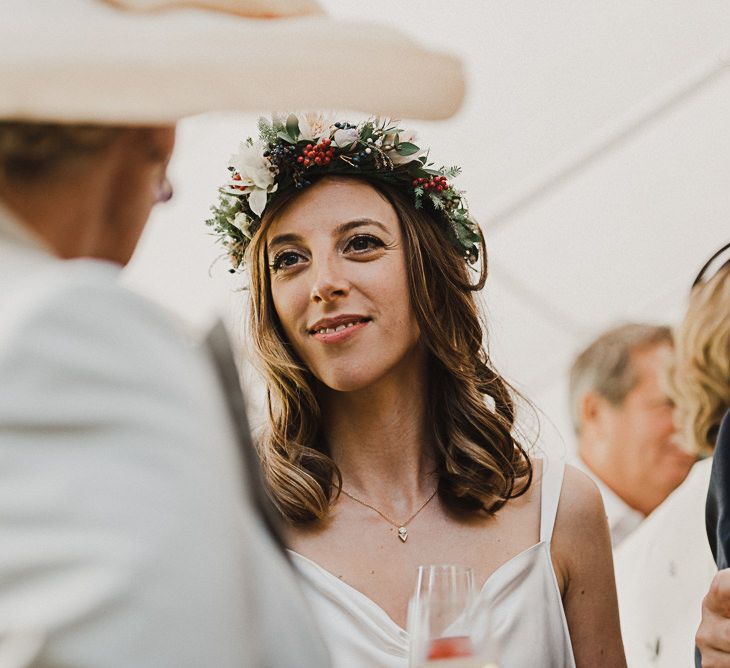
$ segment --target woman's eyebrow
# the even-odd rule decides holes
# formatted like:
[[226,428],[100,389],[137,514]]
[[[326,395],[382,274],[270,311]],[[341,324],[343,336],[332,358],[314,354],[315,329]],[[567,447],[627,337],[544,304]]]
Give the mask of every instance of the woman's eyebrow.
[[384,233],[389,233],[388,227],[376,220],[368,218],[358,218],[339,225],[333,230],[333,235],[338,236],[353,229],[369,225],[373,225],[380,228]]
[[269,249],[276,246],[285,244],[290,243],[296,243],[302,241],[302,236],[294,233],[286,233],[275,236],[268,244]]
[[[368,218],[359,218],[341,224],[335,227],[333,231],[333,236],[339,236],[348,231],[364,226],[373,225],[379,228],[385,233],[389,233],[388,228],[382,223],[376,220]],[[294,233],[283,233],[272,238],[268,245],[269,249],[282,245],[290,243],[300,243],[304,240],[301,235]]]

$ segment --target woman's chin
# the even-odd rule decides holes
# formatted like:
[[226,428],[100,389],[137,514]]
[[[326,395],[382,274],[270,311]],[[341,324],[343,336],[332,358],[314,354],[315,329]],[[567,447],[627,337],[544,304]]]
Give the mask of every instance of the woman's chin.
[[366,389],[375,383],[377,379],[372,373],[365,370],[358,370],[348,369],[334,370],[330,367],[326,373],[318,376],[321,383],[331,390],[338,392],[355,392]]
[[323,381],[327,388],[336,392],[351,393],[366,389],[371,385],[371,383],[365,382],[361,382],[356,379],[350,378],[345,378],[339,379],[329,379]]

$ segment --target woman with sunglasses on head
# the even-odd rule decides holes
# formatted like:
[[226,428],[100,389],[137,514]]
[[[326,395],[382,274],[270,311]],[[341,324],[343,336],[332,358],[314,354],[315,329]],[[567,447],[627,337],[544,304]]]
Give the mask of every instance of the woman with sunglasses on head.
[[[730,411],[730,358],[730,328],[726,328],[724,338],[718,337],[714,340],[712,348],[726,351],[724,372],[726,382],[713,382],[709,377],[707,383],[710,400],[701,409],[706,419],[698,424],[701,435],[706,431],[708,440],[716,439],[706,507],[706,527],[711,550],[718,568],[723,569],[716,576],[703,602],[702,619],[696,638],[698,650],[697,666],[730,666],[730,572],[728,558],[730,551],[730,427],[730,412],[725,412],[721,422],[717,421],[723,409]],[[694,283],[707,285],[701,289],[708,303],[708,308],[713,308],[716,322],[727,323],[730,318],[730,243],[723,246],[706,264]]]
[[474,297],[487,276],[484,240],[453,180],[459,169],[434,168],[412,134],[385,120],[373,119],[354,124],[312,114],[260,123],[260,142],[246,141],[229,166],[231,177],[209,223],[218,231],[235,268],[247,266],[250,272],[252,335],[267,384],[269,419],[260,454],[270,494],[290,527],[291,558],[305,579],[307,594],[323,628],[335,666],[406,666],[408,654],[406,614],[418,564],[455,563],[473,567],[482,601],[490,607],[503,666],[624,666],[613,580],[610,541],[599,493],[585,476],[559,462],[531,458],[518,434],[512,392],[490,361]]
[[[730,443],[716,442],[723,416],[730,407],[730,260],[729,245],[717,252],[705,265],[693,283],[687,311],[676,333],[675,361],[669,384],[670,393],[676,405],[675,419],[685,448],[706,459],[695,464],[687,479],[616,552],[616,571],[624,641],[629,665],[648,665],[665,666],[692,665],[695,634],[700,620],[703,596],[707,593],[716,568],[705,533],[705,505],[712,467],[724,460],[723,453]],[[698,644],[709,667],[716,640],[698,636]],[[714,464],[709,456],[716,452],[720,460]]]

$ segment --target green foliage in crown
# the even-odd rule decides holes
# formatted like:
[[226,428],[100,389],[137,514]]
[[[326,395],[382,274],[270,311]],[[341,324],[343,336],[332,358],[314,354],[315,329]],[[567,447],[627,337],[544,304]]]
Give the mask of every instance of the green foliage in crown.
[[229,162],[230,179],[219,191],[219,203],[211,208],[213,216],[205,222],[218,236],[236,271],[243,263],[245,250],[261,224],[261,218],[267,205],[277,194],[292,188],[300,189],[310,185],[318,177],[329,174],[357,176],[384,181],[411,194],[416,208],[429,207],[446,225],[449,238],[468,263],[473,264],[478,260],[481,231],[470,218],[462,191],[456,190],[450,183],[461,171],[459,167],[435,168],[428,158],[428,151],[417,146],[415,133],[397,127],[397,123],[386,119],[370,118],[356,125],[331,119],[319,114],[304,114],[299,117],[290,114],[287,118],[258,119],[259,140],[248,138]]

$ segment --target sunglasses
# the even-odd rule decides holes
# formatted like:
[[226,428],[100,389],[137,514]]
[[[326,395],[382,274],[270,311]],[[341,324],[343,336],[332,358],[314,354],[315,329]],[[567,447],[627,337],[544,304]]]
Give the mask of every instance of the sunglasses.
[[702,268],[692,283],[692,289],[700,283],[707,282],[713,278],[720,270],[730,265],[730,242],[714,253]]

